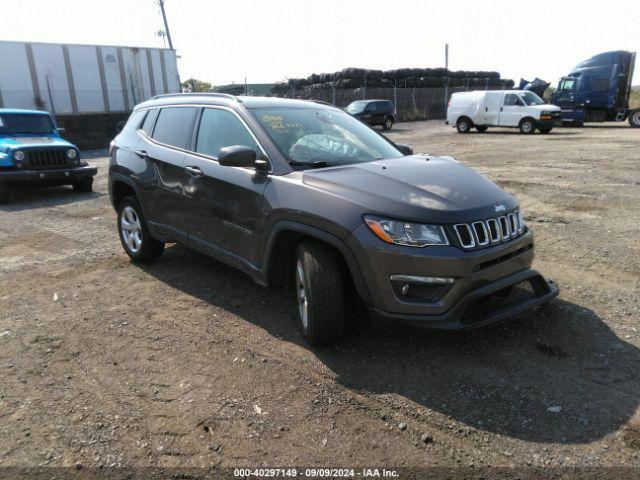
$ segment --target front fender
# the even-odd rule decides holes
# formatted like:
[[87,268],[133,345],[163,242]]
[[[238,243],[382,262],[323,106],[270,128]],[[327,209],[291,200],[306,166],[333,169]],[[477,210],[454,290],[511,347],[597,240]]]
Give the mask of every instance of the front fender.
[[351,275],[358,293],[366,305],[371,305],[371,298],[363,276],[357,263],[355,256],[344,240],[328,232],[317,227],[296,221],[290,220],[281,220],[274,223],[268,234],[263,250],[263,266],[262,270],[264,283],[269,283],[268,279],[272,278],[273,272],[277,265],[272,261],[279,256],[276,251],[278,238],[282,234],[286,232],[293,232],[305,237],[309,237],[328,244],[337,249],[343,257]]

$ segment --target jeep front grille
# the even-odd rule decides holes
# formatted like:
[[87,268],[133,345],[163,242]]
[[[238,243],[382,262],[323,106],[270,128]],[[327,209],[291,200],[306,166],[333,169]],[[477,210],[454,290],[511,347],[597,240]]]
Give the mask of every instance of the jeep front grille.
[[458,241],[461,247],[465,249],[469,249],[491,245],[511,240],[521,235],[525,232],[526,228],[522,219],[520,212],[517,210],[505,215],[485,220],[468,223],[457,224],[453,226]]
[[62,149],[52,149],[48,150],[35,150],[27,151],[27,159],[30,168],[35,169],[63,168],[69,165],[69,161],[66,155],[66,150]]

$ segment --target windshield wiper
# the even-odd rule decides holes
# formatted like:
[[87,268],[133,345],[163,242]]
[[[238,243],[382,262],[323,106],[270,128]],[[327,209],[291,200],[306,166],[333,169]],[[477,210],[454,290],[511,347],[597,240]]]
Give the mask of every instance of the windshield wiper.
[[340,165],[343,164],[338,162],[333,162],[321,160],[309,162],[303,162],[292,160],[290,160],[289,163],[292,166],[302,166],[312,168],[321,168]]

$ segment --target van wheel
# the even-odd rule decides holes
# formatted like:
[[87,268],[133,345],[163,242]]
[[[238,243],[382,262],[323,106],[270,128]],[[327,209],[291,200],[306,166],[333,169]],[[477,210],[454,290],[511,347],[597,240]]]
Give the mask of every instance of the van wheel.
[[319,345],[328,343],[338,338],[342,333],[344,325],[344,293],[343,282],[338,255],[331,248],[320,243],[312,242],[302,242],[296,247],[295,264],[295,284],[298,309],[298,323],[301,334],[310,345]]
[[165,244],[154,239],[150,236],[146,222],[142,214],[142,210],[134,197],[126,197],[120,203],[118,209],[118,226],[119,236],[123,247],[128,256],[134,261],[142,263],[152,261],[161,255],[164,250]]
[[486,126],[477,126],[475,127],[478,132],[479,133],[483,133],[487,131],[488,127]]
[[463,117],[459,119],[458,120],[456,124],[457,131],[460,133],[469,133],[470,130],[472,126],[471,121],[467,118]]
[[640,108],[639,110],[635,110],[631,112],[628,118],[629,125],[634,128],[640,128]]
[[384,120],[383,127],[384,130],[389,130],[392,128],[393,124],[393,120],[391,117],[387,116]]
[[540,133],[544,134],[548,134],[551,130],[552,132],[552,127],[543,127],[539,128]]
[[532,119],[526,118],[520,122],[519,128],[521,133],[526,134],[533,134],[535,131],[535,125]]
[[10,190],[8,185],[0,184],[0,205],[3,204],[8,204],[10,200]]

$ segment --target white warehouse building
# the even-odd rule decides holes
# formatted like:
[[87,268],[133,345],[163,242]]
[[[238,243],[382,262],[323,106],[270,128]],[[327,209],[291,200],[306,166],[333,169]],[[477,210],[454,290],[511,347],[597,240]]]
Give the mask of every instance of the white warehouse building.
[[181,92],[175,50],[168,49],[91,45],[79,45],[0,41],[0,108],[16,108],[46,110],[58,115],[128,112],[138,103],[158,94]]

